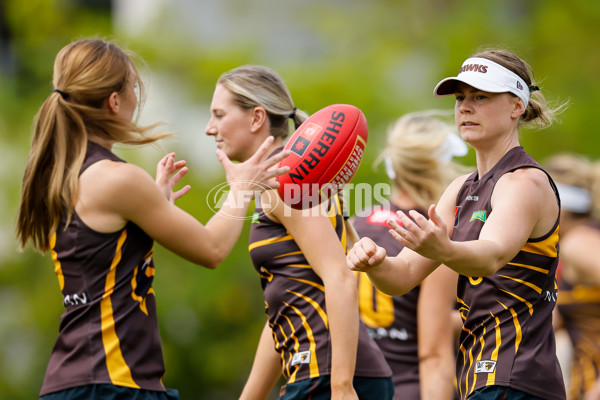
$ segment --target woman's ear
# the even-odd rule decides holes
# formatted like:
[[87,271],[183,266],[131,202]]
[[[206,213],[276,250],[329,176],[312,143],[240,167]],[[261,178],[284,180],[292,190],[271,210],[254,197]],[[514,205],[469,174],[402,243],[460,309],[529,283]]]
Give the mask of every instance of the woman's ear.
[[265,109],[263,107],[257,106],[258,107],[254,107],[251,111],[252,115],[251,132],[255,133],[259,131],[267,121],[267,113]]
[[112,92],[106,102],[106,105],[109,111],[110,112],[114,114],[118,114],[120,106],[119,97],[117,92]]
[[521,117],[525,112],[526,111],[526,107],[521,99],[515,96],[515,106],[511,115],[513,119],[517,119]]

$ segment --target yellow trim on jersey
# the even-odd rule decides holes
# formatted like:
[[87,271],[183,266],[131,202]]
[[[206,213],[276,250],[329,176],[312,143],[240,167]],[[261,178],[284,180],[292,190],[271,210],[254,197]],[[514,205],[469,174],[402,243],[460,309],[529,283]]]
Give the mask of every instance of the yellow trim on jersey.
[[[320,316],[325,325],[327,329],[329,329],[328,322],[328,317],[326,313],[321,306],[317,302],[310,298],[300,293],[288,290],[287,292],[295,295],[301,298],[306,301],[313,306]],[[324,288],[323,286],[323,290],[324,292]]]
[[482,277],[478,277],[474,279],[473,277],[469,276],[468,277],[468,278],[471,284],[475,286],[480,284],[483,280],[483,278]]
[[[480,342],[480,350],[476,358],[474,363],[469,367],[473,369],[477,362],[481,361],[483,350],[485,347],[485,342],[484,338],[486,333],[487,333],[487,330],[485,326],[483,326],[483,331],[481,336],[479,340]],[[473,381],[469,393],[473,393],[477,380],[477,376],[476,378],[475,374],[473,370]]]
[[549,272],[549,270],[525,264],[522,264],[509,262],[507,265],[511,265],[525,268],[536,271],[541,273],[548,274]]
[[[498,317],[492,314],[491,314],[494,318],[496,322],[494,329],[495,331],[496,345],[490,357],[490,360],[496,362],[498,361],[499,348],[500,348],[502,341],[500,326],[500,321]],[[495,384],[496,369],[494,367],[494,371],[489,373],[488,374],[486,385],[489,386]]]
[[309,377],[314,378],[319,376],[319,372],[316,351],[316,342],[310,326],[305,315],[300,312],[300,310],[288,303],[284,302],[284,304],[294,310],[295,312],[300,318],[302,322],[302,325],[305,330],[310,344],[309,347],[310,354],[311,356],[309,365],[310,373]]
[[558,230],[558,225],[554,232],[547,238],[542,241],[538,242],[527,242],[521,250],[527,252],[541,255],[551,257],[557,257],[558,254],[557,247],[559,239]]
[[289,279],[304,283],[308,285],[312,286],[324,292],[325,290],[324,285],[319,284],[315,282],[304,279],[290,277]]
[[[513,318],[513,322],[515,326],[515,331],[516,335],[515,342],[515,354],[517,354],[520,344],[522,340],[522,329],[516,312],[512,307],[508,310],[510,311]],[[503,306],[506,308],[504,305]]]
[[312,267],[308,264],[287,264],[286,267],[291,267],[300,268],[311,269]]
[[[146,299],[147,295],[155,293],[153,289],[154,288],[150,288],[145,296],[140,296],[135,293],[137,286],[137,275],[139,267],[140,266],[136,266],[134,270],[133,275],[131,282],[132,290],[131,295],[133,299],[139,303],[140,310],[145,314],[148,315],[146,303]],[[155,269],[149,266],[148,265],[145,271],[145,275],[149,278],[155,276]]]
[[[366,325],[374,328],[391,326],[394,320],[394,309],[393,298],[375,288],[366,274],[357,273],[358,286],[359,309],[361,318]],[[375,299],[372,298],[375,294]]]
[[293,239],[291,235],[288,235],[290,234],[280,237],[272,238],[259,241],[253,243],[249,245],[249,251],[251,251],[257,247],[259,247],[265,245],[271,244]]
[[516,278],[504,275],[499,275],[499,276],[504,278],[509,279],[527,286],[531,288],[537,292],[539,294],[541,294],[542,290],[540,287],[529,282]]
[[51,235],[49,243],[51,251],[51,256],[55,266],[54,270],[56,274],[58,279],[59,285],[61,292],[64,288],[64,277],[61,264],[58,258],[57,252],[54,250],[56,243],[56,233]]
[[[474,367],[472,350],[475,346],[477,339],[476,335],[470,330],[462,326],[462,330],[468,333],[473,339],[474,343],[470,348],[468,353],[469,363],[467,364],[465,360],[467,356],[466,348],[461,344],[460,349],[463,355],[463,365],[469,365],[469,369]],[[467,373],[465,379],[465,390],[468,391],[469,381],[469,376],[471,375]],[[462,387],[459,387],[460,397],[462,399],[467,397],[462,395]],[[485,327],[484,330],[485,332]],[[474,382],[473,385],[474,387]]]
[[515,294],[511,292],[507,291],[503,289],[498,289],[514,297],[524,303],[528,306],[530,315],[533,315],[533,306],[530,302]]
[[273,258],[275,259],[284,257],[292,255],[295,255],[302,254],[302,251],[300,250],[298,251],[296,251],[282,254],[274,256]]
[[116,276],[116,268],[121,260],[121,255],[122,247],[127,237],[127,230],[124,230],[118,240],[114,257],[111,264],[110,269],[106,277],[105,290],[100,303],[101,313],[101,329],[107,368],[112,384],[139,389],[140,387],[134,381],[131,374],[131,370],[124,359],[120,346],[120,342],[116,332],[111,297],[114,291]]

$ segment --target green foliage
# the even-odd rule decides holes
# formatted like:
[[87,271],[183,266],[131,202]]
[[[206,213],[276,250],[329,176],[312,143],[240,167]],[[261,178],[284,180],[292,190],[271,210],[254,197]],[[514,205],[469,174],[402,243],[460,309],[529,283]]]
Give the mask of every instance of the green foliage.
[[[453,100],[433,98],[431,91],[439,79],[454,74],[463,60],[481,47],[502,46],[517,52],[532,65],[544,94],[553,103],[571,102],[558,123],[544,131],[522,130],[522,143],[538,160],[557,151],[577,151],[596,158],[600,152],[595,111],[600,108],[599,55],[595,38],[600,37],[600,7],[596,1],[521,0],[469,2],[464,0],[312,2],[262,1],[259,11],[242,1],[207,2],[203,12],[212,13],[222,19],[214,23],[215,34],[199,37],[187,33],[188,26],[179,23],[174,4],[160,11],[141,33],[128,36],[117,30],[106,7],[86,6],[84,1],[55,0],[3,1],[5,24],[11,34],[12,67],[0,67],[0,144],[3,156],[0,162],[0,182],[4,188],[0,198],[0,239],[0,304],[3,310],[0,320],[0,392],[5,399],[31,399],[37,396],[62,312],[61,298],[49,255],[41,256],[29,249],[17,254],[13,227],[30,138],[31,123],[37,109],[50,92],[53,59],[57,51],[71,40],[85,36],[111,37],[143,56],[151,71],[169,74],[189,88],[188,96],[206,111],[218,75],[241,64],[266,64],[278,71],[287,83],[297,107],[311,113],[331,103],[352,103],[363,110],[369,122],[370,136],[364,160],[353,182],[386,182],[383,168],[371,169],[372,163],[384,145],[385,133],[389,124],[403,113],[431,108],[452,109]],[[247,254],[247,226],[236,248],[219,269],[211,271],[198,267],[156,246],[157,273],[155,285],[167,370],[165,385],[179,389],[184,399],[233,399],[239,394],[251,365],[260,331],[266,320],[259,280]],[[211,215],[204,199],[211,187],[225,180],[221,172],[209,176],[201,171],[192,171],[185,181],[195,188],[178,204],[205,223]],[[472,152],[463,162],[473,166]],[[153,165],[144,166],[153,174]]]

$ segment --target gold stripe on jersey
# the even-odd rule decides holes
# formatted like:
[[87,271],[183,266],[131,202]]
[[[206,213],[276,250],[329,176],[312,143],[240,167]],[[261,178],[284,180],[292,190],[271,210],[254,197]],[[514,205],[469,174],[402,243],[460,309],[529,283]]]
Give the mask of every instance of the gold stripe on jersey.
[[299,251],[295,251],[278,255],[277,255],[272,258],[276,259],[288,256],[302,254],[302,252],[300,249]]
[[[491,361],[497,362],[498,360],[499,349],[501,345],[502,341],[500,326],[500,322],[499,318],[491,313],[491,314],[496,322],[496,324],[494,328],[495,332],[496,345],[490,357]],[[493,372],[488,373],[486,385],[495,385],[496,369],[494,369]],[[482,347],[483,345],[483,339],[482,341]]]
[[357,272],[358,276],[358,287],[359,307],[361,318],[366,325],[372,327],[389,327],[393,322],[395,317],[394,310],[393,297],[386,294],[380,291],[375,288],[366,274],[362,274]]
[[518,315],[512,307],[510,309],[506,307],[503,303],[499,301],[498,303],[502,305],[505,309],[509,310],[513,318],[513,322],[515,326],[515,354],[517,354],[520,344],[522,340],[522,329],[520,323],[518,319]]
[[56,274],[58,279],[59,285],[61,292],[64,288],[64,276],[62,271],[62,267],[60,262],[58,259],[58,253],[54,250],[56,243],[56,233],[51,235],[49,245],[50,243],[51,256],[55,266],[54,270]]
[[515,294],[511,292],[507,291],[503,289],[498,289],[510,295],[524,303],[528,306],[529,311],[530,315],[533,315],[533,306],[530,302]]
[[529,282],[516,278],[504,275],[499,275],[499,276],[504,278],[509,279],[527,286],[534,290],[539,294],[541,294],[542,290],[541,288]]
[[120,346],[120,342],[116,332],[111,297],[115,288],[116,270],[117,266],[121,260],[121,253],[122,247],[127,237],[127,230],[124,230],[118,240],[113,260],[106,278],[105,289],[100,305],[101,309],[101,328],[107,368],[111,380],[113,384],[139,389],[140,388],[134,381],[131,374],[131,370],[124,359]]
[[536,271],[541,273],[548,274],[549,272],[549,270],[529,265],[511,262],[508,263],[508,265],[512,265],[514,266],[521,267]]
[[[461,344],[459,348],[463,356],[463,365],[469,365],[469,369],[473,368],[474,365],[473,360],[473,356],[472,351],[476,344],[477,338],[475,334],[470,330],[462,326],[462,330],[466,332],[473,338],[473,344],[470,348],[468,354],[469,363],[466,362],[467,354],[466,348]],[[469,387],[469,379],[470,375],[468,372],[464,375],[466,376],[465,381],[465,388]],[[462,395],[463,389],[462,387],[459,387],[460,397],[461,399],[465,397]],[[484,329],[485,331],[485,326]]]
[[558,248],[559,236],[558,234],[559,228],[558,224],[555,230],[548,238],[538,242],[527,242],[522,249],[522,251],[546,256],[554,258],[558,257]]
[[289,235],[286,235],[281,237],[271,238],[255,242],[250,244],[249,247],[249,251],[251,251],[257,247],[270,244],[289,240],[293,240],[292,236],[288,234]]
[[[343,214],[342,206],[340,200],[340,196],[335,196],[333,204],[330,202],[331,205],[328,210],[328,216],[333,226],[334,230],[337,230],[337,214]],[[344,224],[341,234],[340,241],[345,254],[347,251],[347,232]],[[342,225],[344,223],[342,219]]]
[[[282,364],[284,367],[283,375],[287,378],[289,378],[293,375],[295,378],[295,374],[298,368],[297,367],[293,374],[290,373],[290,364],[293,358],[292,354],[298,352],[299,346],[299,342],[296,336],[292,334],[292,337],[295,343],[294,346],[294,351],[287,351],[289,358],[287,362],[285,358],[286,351],[280,351],[284,346],[277,341],[276,335],[274,335],[276,344],[276,348],[281,354]],[[277,324],[277,325],[284,339],[287,343],[288,338],[285,333],[285,329],[281,325]],[[296,331],[291,321],[286,315],[279,314],[284,317],[289,325],[292,332]]]
[[[289,279],[304,283],[314,287],[324,292],[325,290],[324,285],[322,285],[312,281],[304,279],[290,277]],[[292,293],[296,293],[294,292],[289,292]]]
[[287,267],[303,268],[307,269],[311,269],[311,266],[307,264],[286,264]]
[[[303,327],[306,332],[307,338],[309,341],[309,349],[311,356],[309,366],[310,374],[309,378],[314,378],[319,376],[318,364],[317,360],[316,349],[316,342],[311,328],[308,322],[306,317],[299,309],[292,305],[286,302],[283,303],[287,306],[291,308],[300,318],[302,322]],[[295,375],[298,368],[297,368],[293,375],[289,380],[288,383],[293,383],[295,379]],[[291,336],[295,336],[295,334]]]
[[460,305],[458,310],[460,316],[464,323],[465,320],[466,322],[467,317],[466,315],[469,311],[470,308],[461,298],[457,297],[457,303]]
[[[319,304],[319,303],[308,297],[300,293],[293,291],[288,290],[288,293],[291,293],[301,298],[313,306],[320,316],[325,325],[326,328],[329,329],[328,320],[327,314]],[[324,287],[323,290],[324,292]]]

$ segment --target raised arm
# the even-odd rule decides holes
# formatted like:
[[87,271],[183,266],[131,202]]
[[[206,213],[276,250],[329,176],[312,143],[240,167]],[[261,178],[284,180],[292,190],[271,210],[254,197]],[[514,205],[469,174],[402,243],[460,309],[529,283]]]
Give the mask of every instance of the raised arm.
[[[438,260],[428,258],[412,250],[415,246],[402,236],[407,230],[397,225],[393,220],[389,220],[388,224],[391,228],[390,233],[397,240],[405,246],[396,257],[387,257],[384,249],[376,245],[370,238],[362,238],[350,251],[347,256],[347,264],[350,269],[367,273],[370,279],[378,289],[390,295],[403,295],[419,284],[433,271],[441,264]],[[446,225],[453,226],[454,210],[458,190],[467,177],[457,178],[446,190],[439,201],[438,206],[443,216],[436,222],[429,221],[416,212],[411,213],[411,217],[419,216],[420,224],[437,235],[437,239],[443,242],[450,242],[451,229],[446,228]],[[412,220],[399,211],[398,215],[413,224]]]
[[[104,161],[98,162],[86,170],[80,179],[81,186],[78,212],[82,209],[89,215],[97,215],[99,229],[93,228],[102,232],[111,232],[122,228],[128,221],[132,221],[160,244],[191,262],[211,268],[215,268],[222,262],[232,249],[240,235],[245,219],[248,206],[253,198],[254,191],[277,186],[273,178],[286,170],[274,168],[275,164],[288,154],[279,154],[267,160],[262,160],[272,140],[268,138],[252,158],[241,164],[234,164],[229,161],[223,152],[218,151],[218,156],[224,166],[230,186],[230,190],[222,207],[209,221],[205,226],[189,214],[174,205],[168,193],[170,184],[165,178],[175,168],[169,166],[172,161],[166,158],[161,187],[142,169],[132,164]],[[113,221],[108,227],[106,221]]]
[[394,237],[407,247],[430,259],[443,263],[460,274],[471,276],[486,276],[494,274],[515,256],[529,238],[541,237],[550,231],[558,218],[558,206],[552,189],[545,173],[535,168],[525,168],[503,175],[496,184],[491,201],[492,211],[488,217],[477,240],[459,242],[450,240],[447,234],[449,223],[447,207],[441,208],[440,215],[434,206],[429,207],[429,220],[414,212],[410,214],[414,221],[399,211],[400,218],[404,226],[395,225]]

